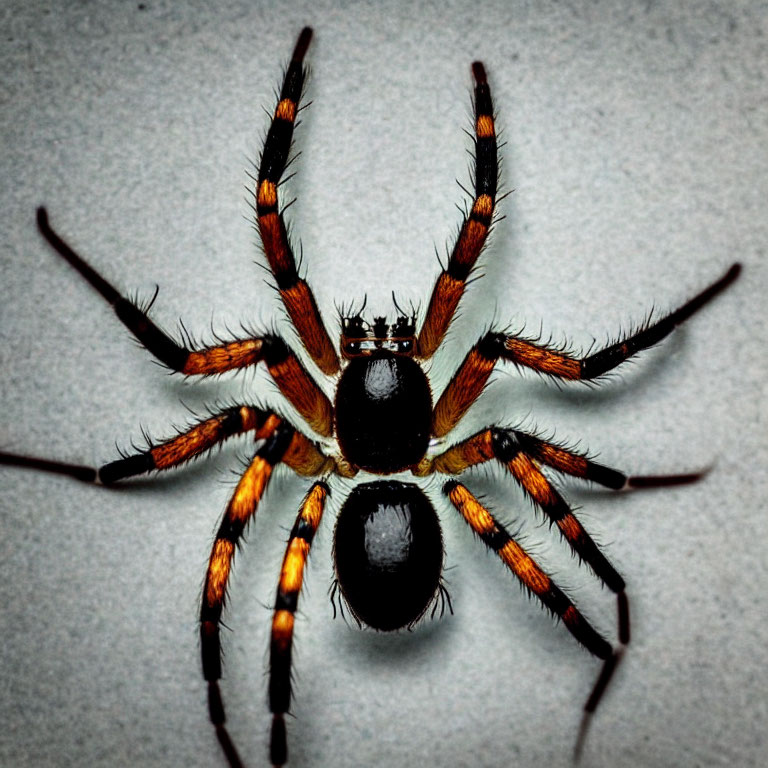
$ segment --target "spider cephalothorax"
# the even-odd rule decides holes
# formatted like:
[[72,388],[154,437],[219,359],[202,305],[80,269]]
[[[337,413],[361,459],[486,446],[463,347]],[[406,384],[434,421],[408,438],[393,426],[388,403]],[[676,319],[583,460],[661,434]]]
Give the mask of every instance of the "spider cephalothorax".
[[[449,259],[438,278],[418,332],[415,311],[408,316],[400,310],[392,324],[380,316],[366,323],[359,312],[343,313],[339,351],[331,341],[308,283],[299,275],[278,198],[278,187],[287,165],[306,74],[303,61],[313,33],[306,27],[300,34],[285,76],[261,157],[255,191],[257,224],[265,255],[284,306],[316,371],[310,373],[287,343],[274,332],[191,350],[189,340],[176,341],[148,318],[148,309],[128,300],[89,265],[51,228],[46,211],[40,207],[36,221],[43,236],[112,306],[119,319],[152,354],[173,371],[187,376],[220,374],[263,362],[284,397],[305,421],[303,431],[273,410],[244,402],[216,412],[169,439],[95,469],[3,453],[1,462],[68,474],[82,480],[109,484],[128,477],[178,466],[234,435],[249,433],[257,445],[225,511],[213,543],[201,599],[200,630],[203,675],[207,682],[210,718],[230,767],[243,765],[227,731],[219,681],[222,676],[220,626],[235,551],[263,496],[275,467],[283,463],[299,475],[317,478],[307,493],[289,537],[275,599],[270,652],[269,704],[272,715],[270,761],[275,767],[287,762],[285,719],[290,703],[294,619],[308,554],[335,476],[352,477],[361,469],[381,476],[409,470],[416,477],[438,474],[457,476],[476,465],[494,461],[525,491],[539,511],[557,528],[575,555],[617,596],[617,645],[605,639],[470,489],[454,477],[442,485],[443,495],[474,532],[589,652],[603,661],[602,670],[585,706],[579,748],[590,713],[594,711],[629,639],[629,606],[623,579],[594,542],[548,476],[554,471],[615,489],[676,484],[697,480],[698,474],[629,477],[572,450],[521,430],[492,425],[449,447],[440,439],[448,436],[482,392],[497,362],[510,362],[562,380],[591,380],[659,341],[738,277],[739,264],[675,311],[600,350],[581,358],[512,334],[490,330],[470,350],[435,403],[423,365],[441,345],[490,230],[496,207],[498,170],[493,103],[483,64],[474,62],[474,193]],[[340,507],[334,538],[335,581],[356,621],[384,631],[412,626],[438,598],[447,599],[441,581],[443,542],[436,510],[418,485],[391,478],[357,485]],[[316,375],[331,376],[336,388],[333,403],[316,382]]]
[[411,468],[423,458],[429,443],[432,408],[431,390],[426,376],[420,365],[411,357],[382,349],[350,360],[343,370],[337,388],[335,406],[337,437],[342,454],[350,464],[373,473],[388,474]]

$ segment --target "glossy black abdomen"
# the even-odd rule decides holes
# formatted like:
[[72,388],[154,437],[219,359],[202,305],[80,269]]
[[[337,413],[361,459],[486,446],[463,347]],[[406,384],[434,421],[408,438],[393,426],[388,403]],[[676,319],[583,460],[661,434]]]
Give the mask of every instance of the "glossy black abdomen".
[[337,388],[335,409],[337,437],[344,457],[352,464],[371,472],[382,474],[397,472],[415,465],[425,454],[430,438],[432,404],[430,387],[424,372],[414,359],[382,350],[371,355],[352,359],[344,370]]
[[423,492],[415,484],[390,481],[379,481],[358,486],[351,492],[338,515],[334,536],[334,560],[339,588],[352,613],[359,621],[379,630],[392,630],[411,625],[421,617],[438,593],[443,560],[443,547],[440,525],[433,507]]

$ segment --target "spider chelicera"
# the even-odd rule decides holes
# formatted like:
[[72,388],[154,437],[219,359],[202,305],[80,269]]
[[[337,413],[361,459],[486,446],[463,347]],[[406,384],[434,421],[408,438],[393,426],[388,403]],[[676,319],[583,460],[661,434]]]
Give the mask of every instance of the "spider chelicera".
[[[171,338],[148,318],[148,309],[124,297],[88,264],[51,228],[45,208],[36,212],[40,233],[112,306],[120,321],[165,366],[186,376],[219,374],[264,362],[279,389],[320,439],[315,442],[274,411],[246,404],[226,408],[168,440],[95,469],[3,452],[0,462],[71,475],[83,481],[110,484],[132,476],[178,466],[232,436],[250,432],[258,446],[234,491],[213,543],[203,590],[200,625],[203,676],[207,680],[210,718],[230,767],[242,764],[226,728],[219,682],[222,676],[220,622],[235,549],[266,490],[274,468],[283,463],[302,476],[318,478],[307,493],[290,534],[278,585],[271,630],[269,699],[272,721],[269,758],[275,767],[287,763],[286,715],[291,701],[291,662],[294,620],[305,564],[335,475],[351,478],[360,470],[384,476],[407,471],[419,477],[437,473],[455,476],[480,463],[499,462],[559,531],[572,550],[617,597],[618,641],[616,648],[599,634],[568,598],[464,484],[452,478],[443,484],[443,493],[476,534],[587,650],[604,662],[586,703],[576,752],[631,633],[625,581],[598,548],[549,479],[544,467],[616,490],[687,483],[700,478],[700,473],[630,477],[576,452],[520,430],[491,426],[444,450],[442,443],[479,396],[499,359],[565,380],[594,380],[640,351],[657,343],[738,278],[739,264],[679,309],[583,359],[518,336],[490,330],[472,347],[433,406],[430,384],[422,366],[441,345],[490,230],[497,200],[498,152],[491,94],[482,62],[474,62],[474,194],[448,262],[438,278],[419,332],[415,315],[398,314],[391,325],[382,316],[366,322],[360,312],[341,313],[340,356],[330,338],[308,284],[299,276],[280,206],[278,188],[287,165],[306,72],[303,63],[313,32],[307,27],[299,35],[261,155],[255,191],[255,215],[264,251],[282,301],[301,341],[317,369],[336,382],[335,402],[331,402],[293,351],[278,335],[270,334],[193,349]],[[390,479],[357,485],[341,506],[334,532],[335,590],[358,622],[382,631],[410,627],[447,595],[442,585],[443,545],[438,515],[424,492],[414,483]]]

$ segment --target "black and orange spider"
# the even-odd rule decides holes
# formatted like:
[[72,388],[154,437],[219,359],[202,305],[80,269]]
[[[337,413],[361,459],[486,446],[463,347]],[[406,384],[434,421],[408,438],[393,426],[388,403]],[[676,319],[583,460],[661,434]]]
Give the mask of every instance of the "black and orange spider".
[[[120,294],[53,230],[43,207],[36,213],[40,233],[112,306],[119,319],[161,363],[185,376],[219,374],[264,362],[276,385],[318,438],[311,439],[274,411],[245,403],[224,409],[171,439],[104,465],[99,469],[4,453],[1,462],[67,474],[84,481],[110,484],[137,475],[178,466],[232,436],[250,432],[258,446],[234,491],[213,544],[203,590],[200,625],[203,676],[207,680],[210,718],[230,767],[242,765],[227,730],[219,683],[222,675],[220,624],[235,549],[266,490],[274,468],[283,463],[300,475],[317,478],[305,497],[289,537],[275,600],[270,650],[269,705],[272,715],[270,759],[275,767],[287,763],[285,717],[291,702],[291,662],[294,620],[306,561],[335,476],[354,477],[360,470],[380,476],[409,472],[418,477],[434,474],[459,475],[472,466],[495,461],[502,465],[567,541],[572,550],[617,597],[618,645],[604,639],[495,517],[464,484],[452,478],[443,484],[443,493],[483,542],[603,665],[585,705],[577,753],[588,723],[630,638],[629,606],[623,579],[592,540],[547,475],[546,468],[616,490],[687,483],[700,478],[700,473],[630,477],[576,452],[517,429],[490,426],[446,448],[444,441],[482,392],[498,360],[508,361],[563,380],[595,380],[642,350],[657,343],[738,278],[739,264],[680,308],[599,351],[580,358],[515,335],[490,330],[472,347],[435,403],[423,365],[441,345],[490,231],[497,201],[498,151],[492,100],[483,64],[474,62],[474,196],[445,269],[440,273],[418,332],[416,312],[406,315],[399,308],[392,324],[382,317],[364,320],[361,311],[342,314],[339,354],[325,327],[309,285],[299,276],[280,206],[278,188],[287,165],[306,73],[303,62],[313,32],[306,27],[298,38],[261,155],[255,192],[257,226],[271,273],[296,332],[317,369],[335,381],[335,400],[328,398],[288,344],[274,333],[192,349],[170,337],[149,319],[148,310]],[[410,627],[432,607],[448,599],[441,581],[444,554],[440,524],[432,503],[418,485],[397,478],[358,484],[341,506],[334,532],[335,590],[358,623],[383,631]]]

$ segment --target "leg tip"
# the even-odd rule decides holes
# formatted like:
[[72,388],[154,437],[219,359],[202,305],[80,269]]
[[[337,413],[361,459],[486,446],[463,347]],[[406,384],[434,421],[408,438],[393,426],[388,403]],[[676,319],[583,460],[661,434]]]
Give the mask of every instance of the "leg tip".
[[485,69],[483,63],[479,61],[472,62],[472,70],[473,76],[475,80],[478,85],[482,84],[487,83],[487,78]]
[[299,62],[303,61],[305,55],[310,44],[313,34],[313,29],[308,26],[302,29],[296,43],[292,57],[293,61]]
[[668,487],[682,485],[691,484],[703,479],[708,475],[712,468],[711,466],[699,471],[679,474],[675,475],[641,475],[628,477],[622,489],[623,490],[635,489],[638,490]]
[[285,722],[282,714],[274,713],[271,732],[270,753],[270,760],[273,768],[277,768],[284,765],[287,760],[287,744]]
[[225,755],[228,763],[231,768],[243,768],[243,764],[235,747],[226,729],[222,724],[215,727],[218,740]]
[[38,228],[42,230],[46,230],[49,229],[49,226],[47,210],[44,206],[39,206],[36,210],[36,220]]
[[725,280],[729,283],[737,279],[740,274],[742,270],[742,264],[736,261],[729,269],[725,276]]

